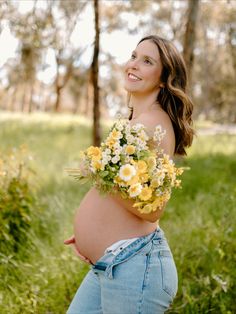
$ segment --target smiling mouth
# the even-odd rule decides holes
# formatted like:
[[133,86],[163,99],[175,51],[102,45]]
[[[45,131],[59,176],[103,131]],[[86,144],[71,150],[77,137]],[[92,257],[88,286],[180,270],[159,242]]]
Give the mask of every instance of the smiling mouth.
[[128,73],[128,78],[133,81],[139,81],[142,80],[138,77],[130,73]]

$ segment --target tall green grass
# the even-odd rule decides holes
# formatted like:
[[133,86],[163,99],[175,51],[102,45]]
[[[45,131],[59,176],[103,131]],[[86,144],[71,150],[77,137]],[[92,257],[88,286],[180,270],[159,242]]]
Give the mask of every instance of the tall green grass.
[[[0,149],[4,151],[11,147],[26,144],[34,158],[33,164],[36,174],[34,179],[37,187],[37,198],[41,205],[41,211],[32,222],[32,234],[31,244],[26,244],[18,254],[0,255],[0,312],[4,314],[29,313],[65,313],[68,306],[76,290],[89,268],[77,258],[69,248],[63,245],[63,239],[72,234],[72,224],[74,211],[90,186],[80,186],[62,170],[76,163],[80,150],[91,144],[91,125],[82,119],[68,116],[38,115],[27,116],[19,115],[14,118],[8,116],[1,120]],[[177,265],[179,276],[179,289],[176,299],[168,313],[236,313],[236,271],[235,267],[236,251],[235,217],[236,213],[236,135],[216,135],[214,136],[198,136],[188,151],[188,157],[178,163],[191,167],[191,171],[186,171],[182,177],[182,189],[174,191],[160,224],[168,239]],[[107,133],[109,124],[103,124],[103,137]]]

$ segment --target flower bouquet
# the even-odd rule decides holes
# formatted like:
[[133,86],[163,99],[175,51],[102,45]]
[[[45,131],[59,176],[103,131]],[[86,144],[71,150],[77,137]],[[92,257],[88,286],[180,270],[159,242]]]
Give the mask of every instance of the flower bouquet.
[[176,178],[183,173],[184,168],[177,168],[172,160],[163,151],[160,146],[161,141],[166,133],[159,124],[156,126],[154,134],[152,138],[149,137],[143,124],[138,123],[131,126],[128,119],[119,119],[113,125],[106,140],[102,142],[100,147],[89,146],[86,150],[80,152],[80,163],[79,168],[74,169],[70,168],[65,169],[69,174],[82,183],[90,181],[99,190],[102,195],[109,193],[115,193],[119,192],[123,198],[133,199],[135,202],[133,206],[137,208],[141,213],[148,213],[162,208],[165,202],[170,199],[172,187],[181,188],[180,183],[182,181]]

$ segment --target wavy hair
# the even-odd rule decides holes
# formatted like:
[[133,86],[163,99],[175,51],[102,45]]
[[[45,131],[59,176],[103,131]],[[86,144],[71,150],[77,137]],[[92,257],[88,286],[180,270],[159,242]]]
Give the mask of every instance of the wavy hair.
[[[193,136],[196,135],[195,131],[192,127],[193,123],[192,119],[193,103],[190,98],[186,93],[187,83],[188,82],[186,66],[183,58],[179,51],[176,48],[173,43],[165,39],[155,35],[150,35],[141,39],[138,44],[145,40],[150,40],[157,46],[160,56],[161,62],[163,67],[160,80],[164,87],[160,89],[160,91],[157,97],[157,101],[161,106],[164,111],[168,114],[171,120],[175,134],[175,139],[176,141],[174,154],[179,155],[187,155],[185,148],[191,146],[193,140]],[[128,119],[132,120],[133,108],[129,106],[129,101],[130,97],[128,97],[128,106],[131,111]]]

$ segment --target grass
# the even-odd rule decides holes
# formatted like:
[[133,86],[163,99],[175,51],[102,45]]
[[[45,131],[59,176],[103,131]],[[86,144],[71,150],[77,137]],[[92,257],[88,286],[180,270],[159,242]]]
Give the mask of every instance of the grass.
[[[84,119],[63,115],[45,115],[39,114],[12,116],[4,113],[1,117],[0,150],[4,151],[11,147],[17,147],[21,144],[26,144],[34,158],[33,166],[37,174],[34,178],[37,188],[37,196],[41,206],[41,210],[32,223],[32,243],[17,255],[1,256],[0,277],[0,310],[1,314],[34,313],[44,314],[49,313],[61,314],[65,312],[76,290],[89,268],[86,264],[80,262],[69,248],[63,245],[63,240],[71,234],[73,214],[89,187],[79,185],[62,170],[76,164],[79,150],[91,145],[91,125]],[[179,275],[179,291],[172,307],[167,313],[221,313],[230,314],[236,312],[236,271],[235,267],[236,254],[235,235],[236,197],[236,135],[221,134],[212,136],[198,136],[188,151],[188,157],[179,162],[184,165],[190,166],[191,170],[184,173],[182,179],[182,189],[174,191],[160,224],[168,239],[176,262]],[[109,124],[103,123],[103,137],[108,130]]]

